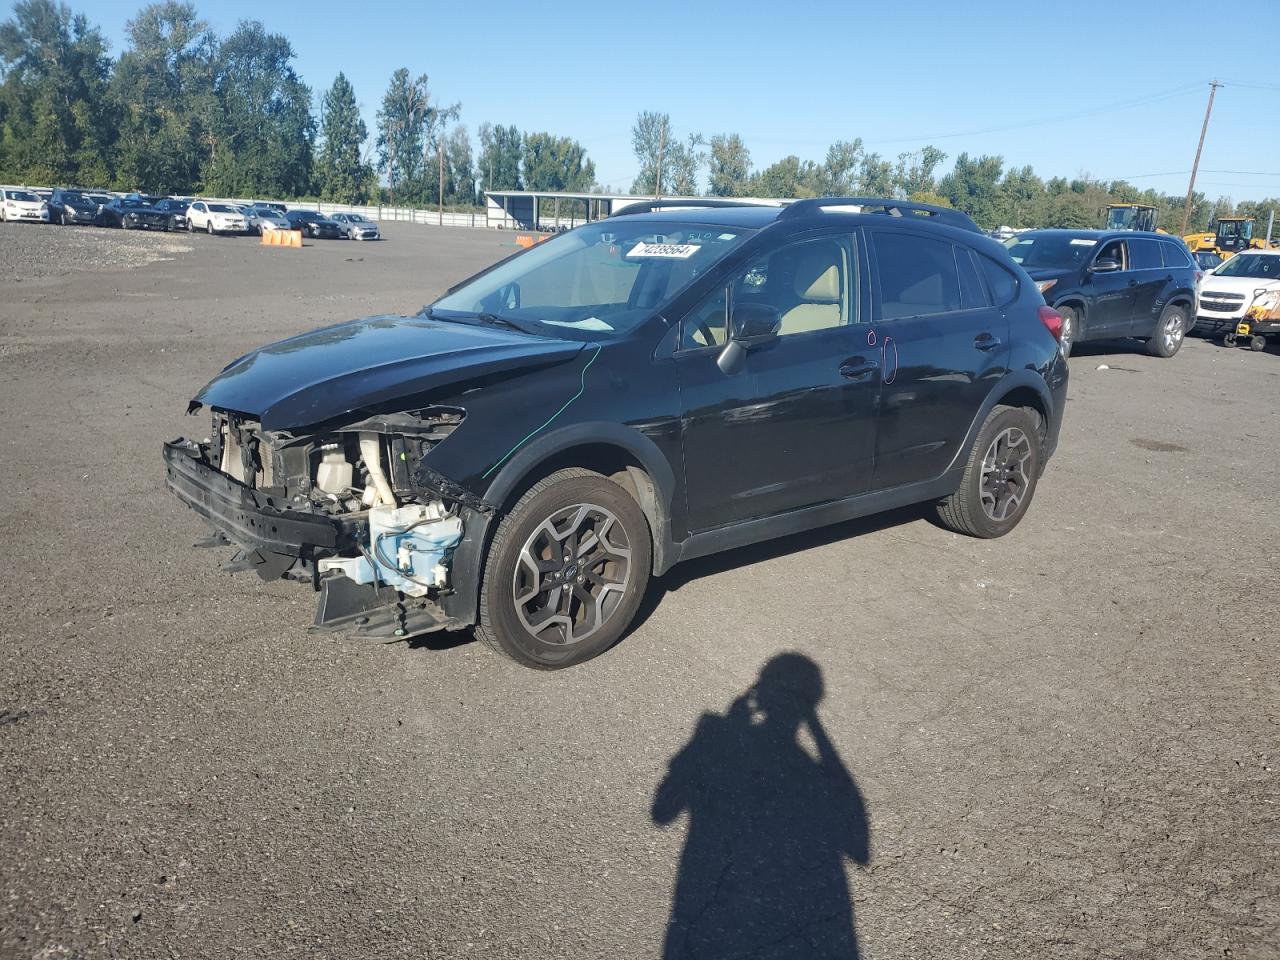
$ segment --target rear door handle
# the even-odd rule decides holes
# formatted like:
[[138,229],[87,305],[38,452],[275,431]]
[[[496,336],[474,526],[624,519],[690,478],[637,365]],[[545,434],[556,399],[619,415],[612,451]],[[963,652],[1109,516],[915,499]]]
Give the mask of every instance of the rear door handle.
[[975,348],[982,351],[988,351],[993,350],[1001,346],[1001,340],[989,333],[984,332],[976,337],[974,341]]
[[852,381],[862,380],[876,372],[879,368],[879,363],[874,360],[869,360],[863,357],[853,357],[842,363],[839,368],[840,376]]

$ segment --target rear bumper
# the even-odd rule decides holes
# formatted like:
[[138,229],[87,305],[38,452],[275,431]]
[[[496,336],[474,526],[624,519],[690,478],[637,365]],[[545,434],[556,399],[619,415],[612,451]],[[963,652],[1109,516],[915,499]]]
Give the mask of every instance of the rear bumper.
[[210,466],[201,447],[193,441],[180,439],[164,444],[163,455],[166,466],[166,488],[239,546],[298,557],[312,557],[316,551],[330,552],[351,544],[351,534],[339,523],[331,519],[278,507],[273,498],[240,483]]

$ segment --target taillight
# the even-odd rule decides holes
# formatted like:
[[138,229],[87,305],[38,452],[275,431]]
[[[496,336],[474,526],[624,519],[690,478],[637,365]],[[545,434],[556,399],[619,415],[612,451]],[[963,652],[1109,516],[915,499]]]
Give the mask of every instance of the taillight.
[[1060,341],[1062,332],[1063,322],[1061,315],[1054,309],[1046,305],[1038,308],[1039,319],[1044,325],[1055,339]]

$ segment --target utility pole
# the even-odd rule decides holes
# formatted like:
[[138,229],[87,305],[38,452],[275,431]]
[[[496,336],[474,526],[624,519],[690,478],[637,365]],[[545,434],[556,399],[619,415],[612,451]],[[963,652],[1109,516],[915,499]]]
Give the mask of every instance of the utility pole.
[[1222,85],[1215,79],[1210,82],[1210,94],[1204,118],[1191,174],[1190,181],[1184,208],[1180,235],[1186,235],[1189,219],[1198,167],[1217,88]]
[[439,198],[438,217],[439,225],[443,225],[444,174],[443,137],[443,126],[438,144],[439,166]]
[[664,122],[660,129],[660,137],[657,158],[655,189],[655,199],[660,199],[661,195],[662,179],[662,165],[667,124]]

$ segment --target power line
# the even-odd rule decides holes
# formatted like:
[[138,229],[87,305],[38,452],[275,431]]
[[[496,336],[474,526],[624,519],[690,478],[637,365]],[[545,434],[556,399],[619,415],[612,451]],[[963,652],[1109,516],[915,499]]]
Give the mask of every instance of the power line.
[[[1061,123],[1108,113],[1125,111],[1192,94],[1202,88],[1201,81],[1180,87],[1151,93],[1140,97],[1106,106],[1054,116],[978,129],[920,136],[863,139],[863,145],[868,146],[902,143],[926,142],[982,135]],[[761,136],[743,134],[743,140],[760,143],[784,143],[804,146],[830,144],[830,139],[806,139],[791,137]]]
[[863,141],[869,145],[939,140],[975,136],[1067,122],[1107,113],[1124,111],[1187,95],[1200,89],[1201,85],[1197,83],[1159,93],[1155,93],[1131,100],[1103,107],[1029,121],[974,130],[927,136],[874,139]]
[[[1114,177],[1102,177],[1103,180],[1130,180],[1169,176],[1185,175],[1191,172],[1190,170],[1181,170],[1177,171],[1171,171]],[[1267,177],[1280,177],[1280,172],[1241,171],[1233,170],[1211,169],[1207,168],[1200,172],[1215,174],[1260,176]]]

